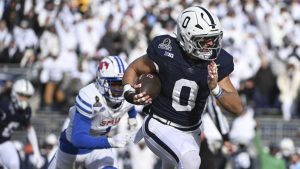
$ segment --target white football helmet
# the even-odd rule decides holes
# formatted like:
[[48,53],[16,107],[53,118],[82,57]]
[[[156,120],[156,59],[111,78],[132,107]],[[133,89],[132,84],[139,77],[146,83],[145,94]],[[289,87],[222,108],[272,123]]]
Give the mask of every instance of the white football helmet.
[[116,104],[120,103],[124,100],[123,93],[122,79],[125,71],[128,65],[127,64],[123,59],[117,56],[109,56],[104,58],[99,62],[96,75],[96,80],[98,84],[100,93],[110,102]]
[[205,60],[212,60],[216,59],[219,53],[221,48],[222,37],[223,31],[222,33],[220,22],[218,18],[208,10],[206,8],[199,6],[194,6],[186,9],[180,14],[177,20],[177,39],[184,51],[193,56],[200,59]]
[[25,109],[29,106],[29,102],[30,96],[31,98],[35,91],[33,86],[31,82],[27,80],[23,79],[18,79],[20,80],[15,81],[12,87],[11,95],[13,103],[14,101],[18,107],[22,109]]

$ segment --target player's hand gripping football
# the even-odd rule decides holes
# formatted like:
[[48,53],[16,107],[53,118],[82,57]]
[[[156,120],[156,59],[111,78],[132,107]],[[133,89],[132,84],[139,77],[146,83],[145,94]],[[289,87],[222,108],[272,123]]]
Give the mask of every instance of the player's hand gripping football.
[[[152,99],[150,95],[149,95],[145,92],[140,92],[142,93],[137,93],[133,96],[133,100],[134,104],[141,105],[145,105],[150,104],[152,103]],[[139,84],[135,84],[134,87],[136,91],[141,91],[138,89],[140,89],[142,84],[140,82]]]
[[207,67],[208,73],[208,86],[211,91],[213,89],[216,88],[218,81],[218,69],[216,64],[213,60]]

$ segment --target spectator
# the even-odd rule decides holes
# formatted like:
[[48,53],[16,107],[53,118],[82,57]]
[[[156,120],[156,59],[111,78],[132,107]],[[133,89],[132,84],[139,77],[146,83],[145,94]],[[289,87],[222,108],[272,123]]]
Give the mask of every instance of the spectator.
[[300,155],[296,153],[295,153],[291,155],[290,158],[291,163],[290,168],[291,169],[300,169]]
[[293,140],[290,138],[283,138],[280,142],[280,149],[282,156],[286,163],[286,168],[289,168],[290,164],[291,165],[290,161],[290,157],[294,152],[295,154],[295,146]]
[[254,98],[255,108],[279,108],[278,97],[279,92],[278,89],[276,82],[276,77],[271,68],[270,63],[270,62],[267,57],[262,57],[261,60],[261,65],[259,69],[254,78],[255,88]]
[[292,118],[297,116],[296,110],[296,99],[297,99],[300,87],[300,64],[299,60],[295,57],[294,58],[293,56],[288,59],[286,67],[286,72],[283,73],[278,76],[277,82],[280,92],[279,98],[281,102],[282,103],[281,108],[283,115],[283,120],[288,121]]
[[10,32],[8,31],[6,22],[4,21],[6,20],[0,20],[0,52],[2,52],[5,48],[9,46],[10,41],[12,40],[12,36]]
[[4,63],[9,64],[9,63],[14,64],[20,64],[21,61],[23,57],[23,54],[19,49],[16,43],[15,39],[12,39],[10,42],[8,47],[7,47],[1,52],[0,57],[0,63]]
[[280,150],[279,146],[275,143],[270,143],[269,147],[269,151],[265,151],[267,150],[265,149],[261,139],[258,132],[257,134],[256,132],[255,139],[256,149],[257,149],[260,161],[260,168],[263,169],[286,169],[286,165],[284,159],[281,159],[283,158],[277,156]]

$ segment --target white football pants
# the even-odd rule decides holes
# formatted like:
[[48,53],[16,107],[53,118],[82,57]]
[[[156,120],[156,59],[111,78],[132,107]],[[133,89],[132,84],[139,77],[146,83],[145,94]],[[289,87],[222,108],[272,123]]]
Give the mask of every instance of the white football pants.
[[142,128],[144,138],[147,145],[155,154],[163,160],[163,169],[174,169],[175,166],[178,169],[199,169],[201,161],[199,154],[200,150],[200,128],[193,131],[185,132],[168,125],[162,123],[151,117],[147,116],[144,120]]
[[4,168],[11,169],[20,169],[20,165],[19,158],[17,151],[15,147],[11,141],[7,141],[1,144],[0,145],[0,163]]

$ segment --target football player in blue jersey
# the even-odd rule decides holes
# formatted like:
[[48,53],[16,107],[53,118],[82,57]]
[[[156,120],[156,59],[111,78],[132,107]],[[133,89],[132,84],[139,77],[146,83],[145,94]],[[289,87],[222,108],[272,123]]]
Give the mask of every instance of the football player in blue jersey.
[[[229,74],[234,70],[233,57],[221,47],[222,37],[222,32],[220,23],[217,17],[206,8],[199,6],[193,6],[184,10],[177,19],[177,32],[176,37],[165,35],[158,36],[153,39],[148,46],[147,50],[147,54],[133,61],[128,67],[123,78],[123,83],[125,92],[124,96],[126,100],[137,105],[142,104],[150,104],[150,113],[145,119],[141,130],[147,145],[151,150],[163,160],[163,169],[175,168],[182,169],[198,169],[201,162],[199,155],[199,136],[201,121],[201,115],[205,107],[206,100],[211,92],[224,108],[228,111],[234,114],[239,115],[243,113],[243,107],[238,93],[230,81]],[[137,77],[145,73],[157,73],[161,81],[161,89],[160,93],[156,98],[152,98],[144,92],[140,93],[135,92],[140,85],[135,83]]]
[[11,137],[12,133],[16,130],[27,130],[27,137],[33,149],[33,155],[31,161],[35,167],[40,168],[45,163],[45,159],[41,155],[39,149],[38,142],[35,130],[30,121],[31,117],[31,108],[29,102],[30,97],[34,94],[34,88],[31,82],[27,80],[23,79],[19,79],[14,82],[12,86],[11,93],[10,97],[1,97],[0,104],[0,167],[1,165],[5,168],[12,169],[20,169],[20,162],[18,154],[16,149],[11,141]]
[[130,136],[129,133],[121,133],[111,137],[107,136],[111,129],[116,128],[120,120],[126,112],[129,116],[128,123],[133,126],[136,125],[136,111],[133,104],[129,103],[124,99],[123,94],[122,78],[125,70],[127,68],[127,64],[124,60],[117,56],[109,56],[104,58],[99,62],[97,70],[96,81],[82,88],[79,92],[76,98],[75,105],[69,109],[69,117],[70,121],[68,127],[61,133],[60,140],[60,145],[56,154],[49,164],[48,169],[71,169],[76,165],[82,165],[87,169],[117,169],[116,152],[113,148],[122,148],[126,146],[130,140]]

